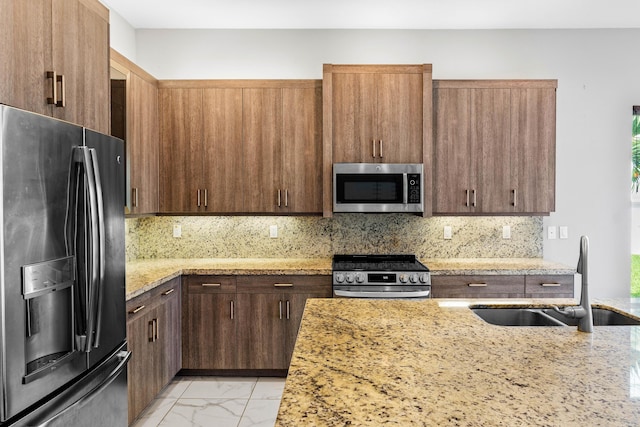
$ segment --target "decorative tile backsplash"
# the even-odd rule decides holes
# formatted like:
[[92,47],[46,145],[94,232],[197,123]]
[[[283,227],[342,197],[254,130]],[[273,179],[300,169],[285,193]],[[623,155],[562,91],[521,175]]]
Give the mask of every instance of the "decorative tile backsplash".
[[[337,214],[332,218],[297,216],[163,216],[126,219],[126,240],[127,260],[162,258],[329,258],[336,253],[413,253],[422,258],[520,258],[543,257],[543,225],[541,217],[439,217],[425,218],[404,214]],[[452,240],[443,239],[443,226],[452,226]],[[511,227],[511,239],[502,239],[505,224]],[[180,225],[182,237],[173,238],[173,225]],[[270,226],[277,226],[277,238],[270,238]]]

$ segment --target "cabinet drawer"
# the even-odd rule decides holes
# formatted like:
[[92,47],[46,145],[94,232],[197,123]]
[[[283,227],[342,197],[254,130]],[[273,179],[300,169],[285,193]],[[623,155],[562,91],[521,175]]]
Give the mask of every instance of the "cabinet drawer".
[[432,276],[432,293],[434,298],[514,298],[523,297],[525,292],[524,279],[524,275],[470,275],[468,276]]
[[331,287],[332,285],[331,276],[305,275],[286,275],[268,276],[237,276],[238,286],[238,293],[281,293],[321,293],[326,291],[329,297],[331,294]]
[[191,276],[186,276],[186,290],[188,294],[200,294],[223,293],[236,293],[236,276],[221,276],[193,275]]
[[527,297],[551,297],[572,298],[574,295],[574,275],[530,275],[525,277],[525,292]]

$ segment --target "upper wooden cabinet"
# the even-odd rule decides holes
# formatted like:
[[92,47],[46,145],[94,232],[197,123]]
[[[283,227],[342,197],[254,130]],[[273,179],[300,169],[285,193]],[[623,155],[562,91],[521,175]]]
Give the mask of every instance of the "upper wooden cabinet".
[[239,80],[233,81],[160,81],[161,138],[160,211],[168,213],[191,212],[210,213],[321,213],[321,129],[320,124],[321,82],[313,80]]
[[555,97],[557,81],[553,80],[538,81],[434,81],[434,179],[433,212],[441,214],[547,214],[555,209]]
[[125,84],[126,97],[125,106],[124,135],[127,159],[127,200],[128,214],[149,214],[158,212],[158,171],[159,129],[157,80],[113,49],[111,55],[111,66],[126,77]]
[[[432,100],[431,65],[343,65],[325,64],[323,71],[323,126],[324,142],[323,163],[324,195],[323,204],[325,216],[332,216],[332,165],[339,162],[424,163],[426,172],[431,168],[432,126]],[[425,199],[430,200],[431,178],[425,172]],[[425,206],[425,216],[430,215],[430,203]]]
[[0,87],[0,102],[27,110],[55,117],[108,134],[110,129],[109,110],[109,10],[96,0],[1,0],[0,5],[0,71],[3,77]]

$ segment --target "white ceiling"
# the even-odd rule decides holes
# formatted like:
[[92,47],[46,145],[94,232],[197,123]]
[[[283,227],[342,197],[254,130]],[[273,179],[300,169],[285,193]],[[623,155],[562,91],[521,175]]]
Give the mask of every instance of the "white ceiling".
[[640,28],[640,0],[100,0],[108,7],[116,12],[136,29],[184,28],[217,29],[487,29],[550,28]]

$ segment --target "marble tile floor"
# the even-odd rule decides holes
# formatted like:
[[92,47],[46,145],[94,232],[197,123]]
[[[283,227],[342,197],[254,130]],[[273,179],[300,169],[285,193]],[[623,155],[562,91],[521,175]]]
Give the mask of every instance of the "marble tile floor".
[[175,378],[158,396],[130,427],[270,427],[274,426],[285,382],[284,378],[257,377],[246,378],[224,377],[184,377]]

